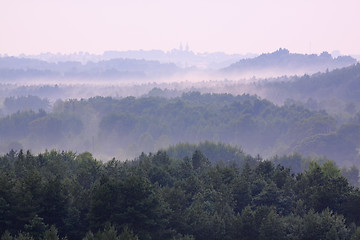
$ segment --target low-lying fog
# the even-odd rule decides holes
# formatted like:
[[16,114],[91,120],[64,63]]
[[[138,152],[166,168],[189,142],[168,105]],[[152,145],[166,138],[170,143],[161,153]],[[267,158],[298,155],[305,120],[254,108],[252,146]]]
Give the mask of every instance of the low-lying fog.
[[[163,65],[155,62],[121,60],[115,61],[123,70],[123,63],[132,66],[135,72],[117,71],[113,61],[100,63],[91,75],[91,66],[78,63],[56,64],[49,65],[53,70],[44,70],[48,64],[29,60],[33,67],[40,63],[41,70],[17,69],[0,69],[0,153],[5,153],[12,149],[30,149],[35,153],[48,149],[71,150],[79,152],[90,151],[103,160],[115,157],[119,159],[133,158],[143,152],[152,152],[180,142],[197,143],[203,141],[225,142],[243,147],[247,153],[269,157],[279,154],[286,154],[298,151],[307,155],[329,153],[328,157],[337,159],[342,158],[342,164],[348,165],[359,158],[356,133],[348,137],[346,131],[355,132],[360,120],[360,110],[359,84],[360,68],[359,64],[337,69],[324,68],[323,63],[340,64],[348,64],[354,61],[350,58],[333,58],[325,53],[318,56],[306,56],[292,55],[286,50],[281,49],[274,53],[262,55],[254,60],[244,60],[219,70],[200,70],[195,68],[179,69],[170,64]],[[302,62],[310,58],[320,62],[317,72],[305,67],[293,68],[294,62]],[[291,59],[292,63],[283,68],[268,67],[264,57],[279,61],[285,57]],[[351,149],[332,147],[331,141],[339,146],[346,146]],[[161,69],[168,69],[169,65],[172,70],[161,75]],[[7,58],[1,64],[12,66]],[[325,150],[316,146],[330,145]],[[253,70],[242,69],[250,64]],[[144,74],[138,74],[139,65]],[[18,59],[10,61],[24,61]]]

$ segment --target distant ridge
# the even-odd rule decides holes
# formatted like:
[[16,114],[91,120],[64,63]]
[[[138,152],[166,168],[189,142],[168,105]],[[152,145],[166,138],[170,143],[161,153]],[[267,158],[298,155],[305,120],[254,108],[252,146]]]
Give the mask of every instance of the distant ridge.
[[138,50],[116,51],[106,51],[102,54],[93,54],[85,52],[81,52],[68,54],[63,54],[43,53],[35,55],[26,55],[22,54],[18,57],[25,58],[36,59],[48,62],[56,63],[63,62],[80,62],[83,64],[90,62],[95,62],[105,61],[113,59],[126,59],[149,60],[158,61],[161,63],[173,63],[182,68],[193,67],[204,69],[221,69],[241,59],[258,56],[258,54],[249,53],[245,54],[229,54],[222,52],[212,52],[196,53],[188,49],[178,48],[180,49],[172,49],[171,51],[153,50]]
[[81,78],[79,79],[85,78],[89,79],[96,78],[122,78],[127,77],[138,78],[151,77],[168,76],[180,70],[174,63],[161,63],[157,61],[142,60],[136,59],[127,59],[121,58],[95,62],[88,62],[85,64],[75,61],[70,61],[54,63],[35,59],[14,57],[0,57],[0,80],[41,78]]
[[324,52],[319,55],[313,54],[305,54],[291,53],[286,49],[281,48],[273,53],[266,53],[254,58],[248,59],[243,59],[221,70],[224,72],[233,73],[248,73],[271,72],[287,74],[291,73],[296,74],[323,72],[334,69],[346,67],[355,64],[357,60],[349,56],[340,56],[334,59],[328,52]]

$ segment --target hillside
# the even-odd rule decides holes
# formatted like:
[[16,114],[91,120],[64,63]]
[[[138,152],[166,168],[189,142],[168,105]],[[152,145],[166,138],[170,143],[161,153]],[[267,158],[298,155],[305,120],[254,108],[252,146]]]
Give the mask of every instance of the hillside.
[[357,64],[339,69],[337,69],[323,73],[319,73],[311,75],[306,75],[299,77],[291,77],[284,80],[263,81],[260,85],[266,98],[273,99],[275,95],[280,100],[284,100],[290,98],[297,100],[312,98],[312,99],[319,100],[330,98],[330,97],[338,100],[347,101],[353,101],[360,104],[360,65],[358,62]]
[[254,58],[248,59],[243,59],[221,70],[225,73],[248,74],[252,76],[265,75],[291,75],[308,73],[309,74],[319,72],[323,72],[356,64],[357,60],[349,56],[340,56],[334,59],[329,53],[325,52],[319,55],[311,54],[312,55],[304,54],[290,53],[287,49],[280,49],[272,53],[266,53]]

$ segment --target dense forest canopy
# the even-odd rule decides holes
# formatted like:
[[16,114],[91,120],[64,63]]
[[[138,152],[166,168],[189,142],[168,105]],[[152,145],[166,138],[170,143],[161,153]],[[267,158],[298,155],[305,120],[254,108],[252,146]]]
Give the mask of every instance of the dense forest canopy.
[[[360,232],[360,192],[350,181],[359,186],[359,172],[357,168],[339,170],[333,162],[327,160],[316,161],[297,155],[277,157],[270,161],[248,155],[236,148],[220,144],[207,143],[206,145],[217,148],[209,155],[224,154],[223,160],[211,161],[201,151],[196,150],[182,158],[172,158],[164,151],[147,154],[143,154],[131,161],[119,161],[115,159],[104,163],[95,159],[87,152],[81,153],[49,151],[35,155],[21,150],[17,152],[12,151],[0,157],[0,233],[1,239],[83,239],[207,239],[354,239],[358,239]],[[186,144],[171,148],[170,152],[182,154],[191,152],[193,148],[202,148],[206,150],[206,146],[194,146]],[[295,174],[292,170],[281,165],[282,163],[305,167]]]
[[[314,154],[336,160],[338,164],[350,166],[357,163],[359,156],[357,151],[360,125],[358,121],[340,123],[332,116],[323,111],[310,110],[303,106],[294,104],[279,106],[259,97],[246,94],[236,96],[228,94],[201,94],[197,92],[188,92],[179,97],[172,98],[154,97],[128,97],[124,98],[98,97],[78,100],[74,99],[56,102],[51,111],[42,111],[24,110],[10,114],[0,119],[1,147],[4,154],[11,149],[31,149],[36,152],[52,149],[72,150],[77,152],[90,151],[103,158],[110,158],[114,156],[121,159],[131,158],[143,152],[152,152],[182,142],[198,143],[207,141],[220,142],[240,146],[246,151],[254,155],[259,154],[264,157],[298,152],[308,155]],[[24,107],[23,98],[7,98],[4,106],[20,104]],[[47,106],[47,102],[31,97],[27,97],[28,106],[32,101],[35,106]]]

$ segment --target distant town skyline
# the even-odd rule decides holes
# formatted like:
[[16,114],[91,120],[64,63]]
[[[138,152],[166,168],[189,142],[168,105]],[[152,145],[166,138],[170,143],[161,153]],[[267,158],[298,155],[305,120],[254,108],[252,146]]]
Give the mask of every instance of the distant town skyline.
[[110,0],[62,0],[0,0],[0,55],[38,54],[47,52],[68,54],[78,52],[88,52],[92,54],[100,54],[109,50],[121,51],[132,50],[157,50],[169,51],[182,45],[185,50],[188,43],[188,49],[197,53],[210,52],[224,52],[229,54],[264,53],[272,52],[280,48],[287,48],[290,52],[316,54],[326,51],[330,53],[336,50],[345,55],[360,55],[360,33],[356,26],[360,21],[360,1],[356,0],[272,0],[242,0],[199,0],[195,1],[185,0],[122,1]]

